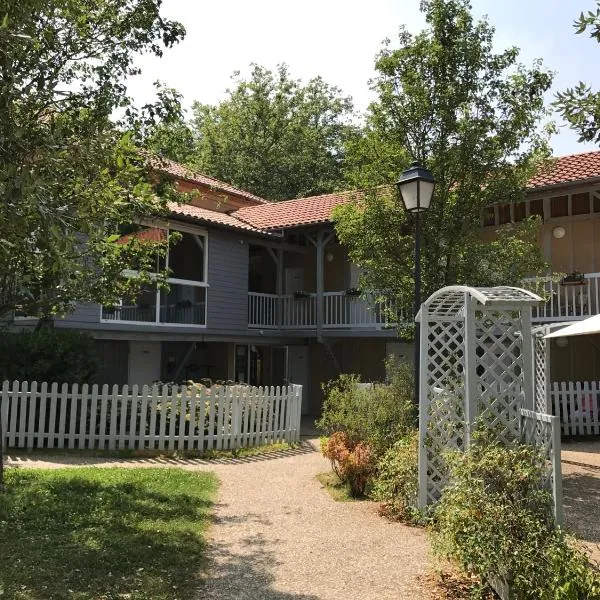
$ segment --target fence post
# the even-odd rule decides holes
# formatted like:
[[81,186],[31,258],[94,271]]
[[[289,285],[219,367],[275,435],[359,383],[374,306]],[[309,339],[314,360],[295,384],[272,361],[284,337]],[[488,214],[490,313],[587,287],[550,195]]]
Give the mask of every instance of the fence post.
[[561,456],[561,447],[560,424],[558,416],[551,416],[552,442],[553,454],[552,458],[553,465],[553,492],[555,519],[558,524],[562,524],[564,521],[563,502],[562,481]]
[[0,490],[2,489],[4,480],[3,473],[4,458],[7,447],[6,443],[7,439],[8,415],[8,402],[9,398],[8,393],[10,383],[8,381],[4,381],[2,385],[2,394],[0,397]]

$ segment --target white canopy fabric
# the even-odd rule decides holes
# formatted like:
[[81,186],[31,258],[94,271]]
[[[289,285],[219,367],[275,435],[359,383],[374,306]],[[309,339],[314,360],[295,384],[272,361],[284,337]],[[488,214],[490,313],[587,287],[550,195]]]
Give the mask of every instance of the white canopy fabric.
[[548,334],[543,338],[547,339],[551,338],[568,337],[583,335],[597,334],[600,333],[600,314],[599,314],[573,324]]

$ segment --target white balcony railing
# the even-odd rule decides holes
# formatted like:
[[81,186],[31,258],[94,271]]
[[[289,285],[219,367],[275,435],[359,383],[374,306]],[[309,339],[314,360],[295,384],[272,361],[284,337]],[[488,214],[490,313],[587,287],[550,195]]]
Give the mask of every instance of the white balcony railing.
[[600,313],[600,273],[589,273],[584,275],[583,284],[565,284],[555,278],[547,277],[530,278],[523,280],[523,286],[544,298],[544,303],[533,307],[532,318],[534,322],[545,322],[578,320],[592,316]]
[[[367,328],[380,329],[386,327],[393,327],[404,314],[397,310],[393,300],[378,301],[378,296],[375,292],[367,297],[349,295],[343,291],[338,292],[327,292],[323,294],[323,327],[328,329],[343,328]],[[292,329],[317,328],[317,294],[312,293],[305,296],[291,295],[281,295],[249,292],[249,327],[265,329]]]
[[343,292],[327,292],[323,294],[324,304],[324,328],[348,327],[353,328],[379,328],[396,325],[398,321],[394,301],[389,299],[382,302],[377,302],[377,293],[366,296],[351,296]]

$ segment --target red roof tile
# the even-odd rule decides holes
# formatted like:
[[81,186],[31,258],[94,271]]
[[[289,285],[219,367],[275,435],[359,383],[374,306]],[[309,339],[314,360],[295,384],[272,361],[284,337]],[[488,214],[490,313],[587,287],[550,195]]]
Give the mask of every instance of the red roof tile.
[[[363,197],[363,191],[346,191],[279,202],[268,202],[252,195],[202,175],[192,174],[200,184],[204,180],[211,181],[225,192],[229,188],[236,191],[231,193],[243,194],[259,201],[259,205],[244,207],[229,214],[221,213],[188,205],[170,203],[170,209],[173,213],[192,217],[206,222],[248,231],[257,232],[330,222],[332,210],[337,206]],[[600,151],[594,151],[560,157],[556,159],[529,180],[528,189],[542,188],[548,186],[575,183],[600,177]],[[184,177],[180,173],[191,174],[182,166],[170,161],[172,167],[171,175]]]
[[532,177],[528,183],[528,189],[585,181],[594,178],[600,178],[600,151],[591,151],[588,152],[563,156],[556,158],[546,167],[541,169],[537,174]]
[[186,204],[181,204],[174,202],[169,202],[168,205],[169,212],[174,215],[190,217],[199,221],[251,232],[262,233],[259,229],[228,214],[215,211]]
[[214,190],[232,194],[244,199],[249,200],[256,204],[266,204],[268,201],[244,190],[242,190],[231,185],[208,176],[194,171],[176,162],[164,157],[158,157],[147,154],[147,161],[148,165],[152,170],[164,173],[173,177],[209,187]]
[[244,221],[257,228],[266,230],[284,228],[328,222],[335,207],[362,197],[364,192],[356,191],[346,191],[279,202],[258,206],[241,208],[232,213],[237,218]]

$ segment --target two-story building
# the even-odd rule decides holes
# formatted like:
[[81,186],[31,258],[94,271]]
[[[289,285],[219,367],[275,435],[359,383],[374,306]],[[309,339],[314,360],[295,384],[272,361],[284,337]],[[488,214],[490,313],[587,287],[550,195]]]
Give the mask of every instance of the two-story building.
[[[95,337],[103,365],[101,383],[118,384],[209,379],[242,381],[257,385],[279,385],[287,381],[305,385],[303,413],[318,413],[321,400],[321,385],[341,372],[359,372],[366,381],[384,377],[384,358],[390,354],[412,358],[411,346],[398,341],[394,322],[405,317],[400,307],[378,305],[373,299],[357,292],[360,271],[351,264],[344,249],[337,241],[330,217],[334,207],[359,197],[361,192],[345,192],[272,203],[230,185],[192,171],[172,161],[162,159],[151,163],[152,170],[172,178],[180,192],[194,192],[188,204],[170,203],[168,219],[143,223],[136,235],[163,236],[171,229],[181,232],[181,241],[171,247],[167,260],[170,271],[169,291],[146,287],[135,301],[124,301],[117,306],[81,305],[71,314],[55,322],[56,327],[86,330]],[[544,219],[539,239],[553,272],[582,273],[573,284],[555,277],[526,282],[527,287],[545,291],[548,302],[534,311],[534,323],[571,321],[600,313],[600,217],[600,151],[562,157],[530,181],[524,203],[491,206],[483,218],[483,236],[493,236],[498,227],[536,214]],[[600,380],[600,340],[553,341],[552,378]]]
[[359,271],[349,263],[345,250],[337,243],[330,217],[333,207],[356,196],[352,192],[271,203],[240,189],[189,170],[174,162],[161,159],[152,163],[152,170],[171,177],[180,191],[193,192],[187,204],[169,203],[169,218],[145,222],[132,235],[157,239],[174,230],[181,233],[181,240],[170,248],[166,263],[170,271],[168,291],[147,285],[134,301],[123,300],[118,306],[79,305],[73,313],[55,321],[56,328],[76,328],[94,335],[103,366],[100,382],[111,384],[139,384],[200,379],[244,381],[254,385],[280,385],[287,381],[305,385],[303,413],[319,412],[322,384],[342,372],[358,372],[368,381],[384,377],[384,358],[390,353],[409,355],[409,350],[398,342],[391,313],[357,292]]
[[[524,282],[524,286],[543,295],[547,302],[533,309],[533,324],[553,324],[574,322],[600,313],[600,151],[594,151],[560,157],[548,168],[535,175],[529,183],[525,201],[517,204],[498,204],[489,208],[483,219],[484,236],[493,236],[496,229],[503,224],[520,221],[531,215],[539,215],[543,221],[538,240],[552,271],[546,277],[532,278]],[[552,339],[550,373],[552,381],[600,381],[600,336]]]

